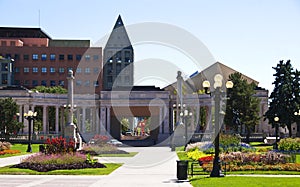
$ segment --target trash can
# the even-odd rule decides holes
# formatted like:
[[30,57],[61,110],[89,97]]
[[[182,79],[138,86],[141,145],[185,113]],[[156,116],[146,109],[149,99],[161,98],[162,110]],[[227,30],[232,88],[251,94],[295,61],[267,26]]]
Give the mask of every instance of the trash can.
[[178,160],[177,163],[177,179],[180,180],[187,180],[188,170],[188,161],[186,160]]

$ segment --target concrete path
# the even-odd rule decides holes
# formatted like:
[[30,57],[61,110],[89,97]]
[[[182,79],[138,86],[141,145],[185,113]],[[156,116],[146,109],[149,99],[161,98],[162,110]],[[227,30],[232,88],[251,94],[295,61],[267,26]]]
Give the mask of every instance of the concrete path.
[[[54,187],[63,186],[65,187],[70,186],[74,187],[78,186],[101,187],[138,187],[142,186],[144,187],[148,186],[155,187],[192,187],[188,181],[177,181],[176,172],[176,160],[178,160],[177,156],[175,152],[171,152],[169,147],[141,147],[137,148],[131,147],[121,148],[130,152],[140,152],[134,157],[125,158],[123,157],[109,157],[111,158],[103,157],[99,158],[99,161],[103,163],[125,163],[121,167],[109,175],[105,176],[58,176],[44,175],[40,176],[20,175],[0,175],[0,182],[1,186],[12,187],[30,187],[37,186]],[[0,159],[0,165],[19,162],[21,158],[10,157],[4,160]]]

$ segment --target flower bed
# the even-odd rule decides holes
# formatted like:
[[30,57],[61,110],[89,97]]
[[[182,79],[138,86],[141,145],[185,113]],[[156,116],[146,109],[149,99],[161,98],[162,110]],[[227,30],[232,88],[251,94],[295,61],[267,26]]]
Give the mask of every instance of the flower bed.
[[4,151],[0,151],[0,155],[11,154],[17,154],[22,152],[18,150],[2,150]]

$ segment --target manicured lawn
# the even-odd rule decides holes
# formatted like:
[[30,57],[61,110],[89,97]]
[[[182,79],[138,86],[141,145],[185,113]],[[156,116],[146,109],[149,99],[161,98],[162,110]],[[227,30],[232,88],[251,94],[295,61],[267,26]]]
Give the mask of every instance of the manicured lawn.
[[[27,150],[28,145],[26,144],[12,144],[11,150],[17,150],[21,151],[21,153],[15,154],[10,154],[0,155],[0,158],[4,158],[13,156],[17,156],[21,155],[30,154],[26,152]],[[39,144],[33,144],[31,145],[32,149],[32,153],[35,153],[39,151]]]
[[129,154],[102,154],[96,156],[98,157],[133,157],[137,154],[139,153],[137,152],[129,152]]
[[14,168],[4,167],[0,168],[0,174],[19,175],[107,175],[109,174],[121,166],[123,164],[112,163],[108,163],[104,165],[108,168],[90,168],[84,169],[64,170],[57,170],[46,172],[39,172],[28,169],[24,169]]
[[202,186],[209,187],[226,187],[230,186],[231,187],[238,187],[242,186],[249,187],[271,187],[269,186],[276,187],[292,187],[299,186],[300,184],[300,178],[286,177],[252,177],[228,176],[220,178],[210,178],[202,176],[203,177],[196,177],[192,179],[190,179],[191,183],[194,187]]

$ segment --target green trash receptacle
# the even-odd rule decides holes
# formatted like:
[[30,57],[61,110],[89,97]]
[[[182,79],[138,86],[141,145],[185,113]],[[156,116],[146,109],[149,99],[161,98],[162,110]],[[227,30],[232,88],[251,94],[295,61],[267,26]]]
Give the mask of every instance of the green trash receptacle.
[[178,160],[177,163],[177,179],[180,180],[187,180],[188,170],[188,161],[186,160]]

